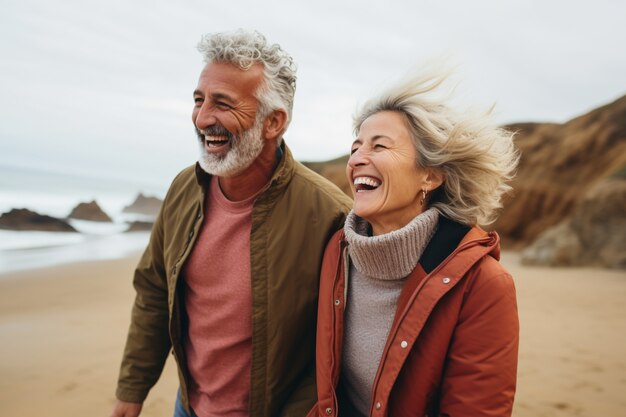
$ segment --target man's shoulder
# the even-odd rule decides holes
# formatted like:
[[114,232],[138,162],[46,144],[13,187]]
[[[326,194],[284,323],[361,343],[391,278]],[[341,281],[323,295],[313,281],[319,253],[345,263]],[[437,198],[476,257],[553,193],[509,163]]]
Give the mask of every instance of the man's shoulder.
[[179,172],[174,178],[171,185],[177,185],[181,184],[186,183],[193,180],[194,182],[196,179],[196,164],[191,165],[186,167]]
[[327,179],[308,168],[296,160],[294,168],[294,175],[292,181],[291,186],[300,189],[305,192],[314,194],[319,198],[326,199],[336,204],[342,205],[349,209],[352,204],[352,200],[340,189],[333,183]]
[[191,197],[189,194],[195,195],[201,192],[196,175],[196,165],[191,165],[181,170],[176,176],[175,176],[170,185],[165,198],[166,203],[169,201],[178,201],[186,196]]

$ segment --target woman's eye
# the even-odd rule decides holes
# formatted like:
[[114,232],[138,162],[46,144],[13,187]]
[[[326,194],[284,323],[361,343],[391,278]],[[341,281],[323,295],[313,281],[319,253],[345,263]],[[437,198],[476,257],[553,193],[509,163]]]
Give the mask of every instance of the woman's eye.
[[351,155],[355,153],[358,149],[359,148],[352,148],[350,152]]
[[231,107],[231,106],[223,102],[217,102],[216,105],[218,108],[223,109],[230,109]]
[[377,144],[373,147],[376,149],[387,149],[387,147],[383,145],[379,144]]
[[194,98],[194,103],[197,105],[201,105],[203,103],[203,99],[198,97]]

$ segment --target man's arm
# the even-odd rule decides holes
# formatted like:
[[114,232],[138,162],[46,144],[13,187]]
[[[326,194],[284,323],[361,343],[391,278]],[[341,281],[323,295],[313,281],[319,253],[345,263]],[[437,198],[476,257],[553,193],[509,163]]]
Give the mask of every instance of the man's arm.
[[440,406],[440,415],[458,416],[462,415],[503,417],[511,415],[516,383],[519,331],[518,316],[514,284],[510,275],[505,272],[498,275],[477,279],[473,288],[466,298],[449,352],[448,362],[443,381]]
[[[317,396],[316,373],[315,371],[316,363],[314,358],[312,365],[306,372],[291,395],[286,405],[280,412],[280,417],[297,417],[314,416],[316,408],[314,408],[317,401]],[[333,215],[329,217],[326,227],[326,243],[322,250],[322,254],[328,250],[328,243],[338,230],[342,228],[345,222],[345,219],[349,210],[349,200],[345,198],[343,206],[339,201]],[[317,329],[312,329],[317,336]],[[316,306],[316,315],[317,317],[317,303]]]
[[165,202],[153,227],[149,244],[141,258],[135,271],[133,283],[136,295],[132,311],[131,322],[122,361],[116,394],[118,401],[114,409],[114,416],[136,416],[141,411],[141,406],[149,391],[159,378],[171,346],[168,330],[168,322],[169,318],[167,278],[165,269],[163,251],[163,216]]

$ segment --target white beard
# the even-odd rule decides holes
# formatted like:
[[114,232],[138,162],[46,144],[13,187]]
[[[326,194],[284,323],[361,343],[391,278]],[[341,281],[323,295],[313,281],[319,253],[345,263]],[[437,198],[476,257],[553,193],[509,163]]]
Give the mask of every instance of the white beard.
[[263,120],[258,116],[253,126],[238,135],[234,135],[230,143],[231,147],[225,154],[221,155],[212,154],[206,151],[204,141],[200,141],[200,153],[198,162],[203,170],[210,174],[221,177],[231,177],[240,173],[250,166],[253,162],[260,154],[264,145],[264,140],[261,135],[263,124]]

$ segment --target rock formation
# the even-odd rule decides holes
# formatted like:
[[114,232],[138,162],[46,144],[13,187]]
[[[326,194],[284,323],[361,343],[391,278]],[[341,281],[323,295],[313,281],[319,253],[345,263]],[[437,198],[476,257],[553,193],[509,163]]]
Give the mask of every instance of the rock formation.
[[570,216],[580,200],[595,186],[626,165],[626,96],[563,124],[549,124],[527,123],[510,125],[505,127],[518,133],[514,142],[521,152],[521,159],[517,175],[512,184],[514,192],[505,198],[503,210],[493,228],[503,236],[505,242],[509,240],[524,246],[533,241],[539,234]]
[[160,209],[162,203],[161,199],[154,197],[148,197],[140,193],[132,204],[124,208],[123,211],[125,213],[131,213],[147,215],[156,217]]
[[74,228],[64,220],[41,214],[25,209],[14,209],[6,213],[5,213],[0,216],[0,229],[4,229],[20,231],[39,231],[62,232],[77,232]]
[[614,268],[626,268],[626,178],[616,178],[612,177],[591,188],[576,206],[571,216],[557,225],[545,231],[528,247],[522,252],[522,262],[526,264],[555,266],[560,265],[572,266],[585,265],[593,265]]
[[88,203],[81,203],[76,206],[71,212],[68,218],[74,219],[94,221],[101,222],[111,222],[112,220],[99,206],[96,201],[92,201]]

